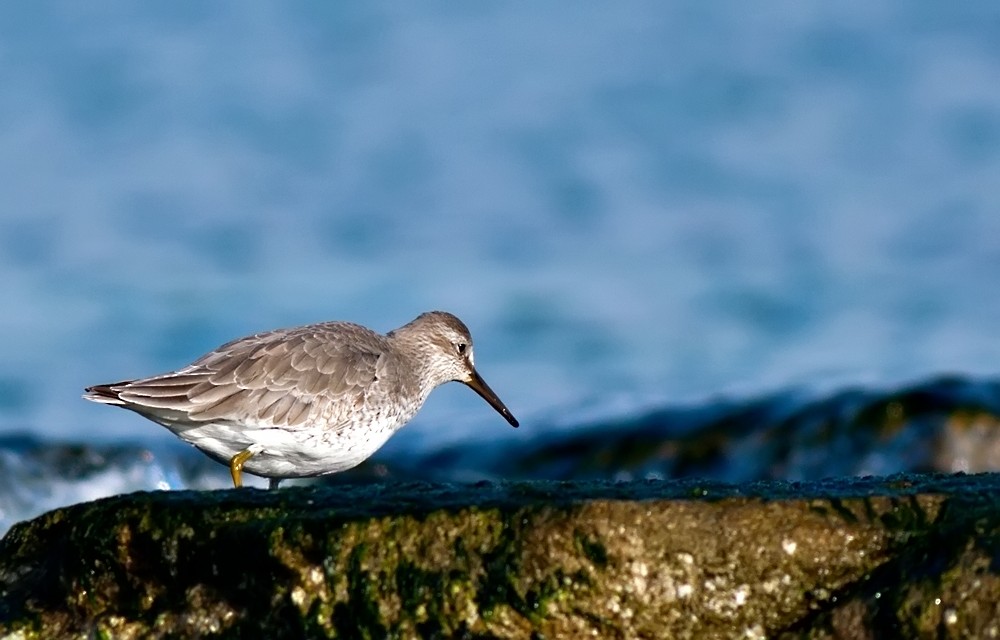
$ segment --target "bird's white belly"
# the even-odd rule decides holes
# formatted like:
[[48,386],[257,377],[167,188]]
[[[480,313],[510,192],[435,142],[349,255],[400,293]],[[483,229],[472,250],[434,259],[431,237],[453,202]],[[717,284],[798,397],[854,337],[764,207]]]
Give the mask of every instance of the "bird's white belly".
[[243,470],[254,475],[283,478],[320,476],[346,470],[358,465],[378,450],[399,427],[398,420],[379,420],[367,424],[363,427],[349,427],[338,432],[322,429],[305,429],[293,430],[269,427],[254,428],[216,423],[208,423],[189,427],[178,433],[180,437],[221,462],[228,464],[232,457],[247,449],[256,450],[255,454],[244,463]]

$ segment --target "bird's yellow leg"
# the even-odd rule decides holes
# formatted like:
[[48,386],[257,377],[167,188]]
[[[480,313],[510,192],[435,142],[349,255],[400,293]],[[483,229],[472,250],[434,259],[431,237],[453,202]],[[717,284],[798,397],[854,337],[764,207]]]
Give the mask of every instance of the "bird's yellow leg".
[[238,453],[230,459],[230,469],[232,477],[234,483],[234,487],[238,488],[242,486],[242,466],[257,452],[250,448],[248,448]]

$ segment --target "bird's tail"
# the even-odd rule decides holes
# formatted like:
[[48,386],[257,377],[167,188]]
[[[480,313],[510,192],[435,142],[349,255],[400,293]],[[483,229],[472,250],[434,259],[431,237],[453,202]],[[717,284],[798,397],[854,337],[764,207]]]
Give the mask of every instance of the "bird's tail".
[[119,391],[122,387],[130,383],[132,381],[125,381],[116,383],[95,385],[85,389],[85,393],[82,398],[95,402],[114,405],[125,405],[124,401],[120,398]]

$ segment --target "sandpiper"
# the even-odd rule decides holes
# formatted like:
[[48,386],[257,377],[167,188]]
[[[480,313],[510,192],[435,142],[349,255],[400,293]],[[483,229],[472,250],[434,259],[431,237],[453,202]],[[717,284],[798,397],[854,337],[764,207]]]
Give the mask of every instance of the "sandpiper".
[[471,334],[464,323],[449,312],[426,312],[407,324],[384,335],[350,322],[327,322],[260,333],[224,344],[179,370],[140,379],[87,387],[84,399],[126,408],[162,425],[209,456],[229,466],[235,487],[242,486],[242,471],[269,479],[272,489],[283,479],[320,476],[350,469],[368,458],[417,413],[433,389],[446,382],[459,381],[472,388],[515,428],[519,423],[475,369]]

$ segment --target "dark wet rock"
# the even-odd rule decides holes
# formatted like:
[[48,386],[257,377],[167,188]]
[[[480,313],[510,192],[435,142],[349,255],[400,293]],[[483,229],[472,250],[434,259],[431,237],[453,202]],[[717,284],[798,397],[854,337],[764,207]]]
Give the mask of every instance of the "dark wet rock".
[[0,633],[25,637],[182,637],[218,635],[243,637],[710,638],[760,638],[988,637],[1000,628],[1000,507],[1000,475],[911,476],[798,483],[771,482],[737,486],[708,482],[440,484],[404,483],[260,490],[136,493],[58,510],[14,527],[0,543]]
[[560,431],[540,424],[515,434],[489,433],[490,442],[465,442],[441,450],[389,459],[377,455],[370,466],[358,470],[358,475],[337,474],[324,482],[351,482],[372,471],[399,479],[427,479],[430,472],[445,480],[460,477],[563,480],[708,478],[737,483],[770,479],[811,480],[836,476],[887,475],[906,472],[1000,472],[1000,382],[956,377],[940,377],[893,389],[849,388],[824,396],[789,390],[749,400],[718,398],[688,407],[674,406],[581,424]]

